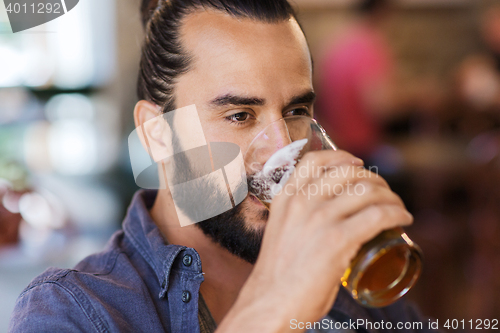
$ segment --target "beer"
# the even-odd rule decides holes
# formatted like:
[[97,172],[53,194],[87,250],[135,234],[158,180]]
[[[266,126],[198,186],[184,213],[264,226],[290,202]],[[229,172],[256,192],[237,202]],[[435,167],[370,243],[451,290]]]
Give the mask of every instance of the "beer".
[[415,283],[420,275],[422,264],[422,254],[420,248],[410,240],[401,227],[384,231],[372,240],[364,245],[353,260],[341,279],[343,285],[359,303],[369,307],[381,307],[389,305],[404,295]]

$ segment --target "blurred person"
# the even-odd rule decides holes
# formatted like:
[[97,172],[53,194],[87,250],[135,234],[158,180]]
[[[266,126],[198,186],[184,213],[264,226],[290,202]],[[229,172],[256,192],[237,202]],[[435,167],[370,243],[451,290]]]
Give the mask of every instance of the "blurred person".
[[12,245],[18,243],[19,233],[19,226],[22,219],[21,215],[17,212],[13,212],[6,208],[4,203],[3,203],[5,196],[9,190],[10,184],[0,178],[0,250],[2,246]]
[[497,72],[500,73],[500,5],[495,5],[488,8],[483,15],[481,25],[481,30],[482,36],[491,55],[494,59]]
[[457,91],[459,100],[465,104],[472,111],[480,112],[483,111],[490,111],[500,105],[500,77],[495,68],[495,61],[491,56],[478,54],[467,57],[460,65],[457,71],[456,77]]
[[[391,306],[379,309],[362,308],[340,285],[339,281],[360,246],[384,230],[412,223],[412,218],[397,195],[391,191],[384,180],[367,171],[357,175],[328,179],[323,176],[294,174],[291,179],[303,184],[317,183],[321,180],[347,186],[348,181],[363,184],[368,190],[361,196],[342,194],[334,197],[318,193],[307,199],[295,186],[292,194],[282,193],[275,198],[269,212],[260,202],[250,195],[232,210],[202,222],[180,228],[169,187],[156,191],[140,191],[135,195],[123,224],[123,229],[114,235],[103,252],[86,258],[73,269],[49,269],[31,282],[18,299],[10,324],[10,332],[68,331],[99,332],[139,331],[166,332],[283,332],[292,330],[291,322],[309,323],[325,319],[332,322],[349,323],[344,332],[364,331],[353,327],[350,323],[357,320],[392,324],[422,322],[421,331],[429,331],[427,323],[403,300]],[[189,0],[144,1],[141,8],[146,34],[141,61],[138,85],[139,99],[134,111],[135,125],[146,129],[149,139],[161,141],[157,128],[142,125],[164,113],[195,104],[207,142],[231,142],[237,144],[244,154],[250,142],[241,139],[260,125],[295,115],[313,117],[314,91],[312,81],[312,64],[306,39],[287,0]],[[311,161],[318,166],[362,166],[363,162],[345,151],[320,151],[306,154],[297,167]],[[333,328],[323,332],[338,332]]]
[[500,129],[500,6],[496,5],[486,9],[481,18],[480,31],[485,47],[482,52],[469,55],[460,63],[455,72],[455,82],[453,98],[450,109],[450,117],[457,125],[458,131],[470,138],[485,132]]
[[500,311],[498,276],[500,272],[500,248],[498,244],[500,212],[498,208],[500,179],[498,175],[498,163],[500,155],[500,5],[497,4],[486,8],[482,14],[479,28],[485,48],[480,52],[470,55],[463,60],[456,72],[456,91],[458,107],[452,109],[457,115],[460,133],[470,140],[467,149],[467,157],[473,162],[466,180],[470,199],[466,233],[472,241],[464,258],[466,286],[464,293],[465,304],[463,311],[473,317],[495,317]]
[[357,18],[344,32],[330,48],[321,62],[321,68],[319,76],[318,107],[318,118],[327,131],[340,148],[344,149],[364,159],[370,159],[383,140],[383,131],[384,125],[393,113],[400,110],[402,104],[408,100],[411,93],[407,86],[403,85],[398,86],[395,77],[395,60],[390,46],[385,36],[382,28],[392,13],[394,4],[389,0],[363,0],[357,7]]
[[22,220],[22,217],[19,211],[19,201],[22,195],[30,190],[28,184],[27,177],[27,173],[18,163],[11,161],[7,161],[0,159],[0,249],[4,246],[11,246],[17,244],[19,240],[19,227]]
[[485,52],[467,57],[460,66],[458,71],[459,79],[459,89],[462,99],[468,103],[470,107],[477,111],[482,111],[494,109],[500,110],[500,5],[490,7],[483,13],[480,28],[481,36],[485,44],[486,48]]

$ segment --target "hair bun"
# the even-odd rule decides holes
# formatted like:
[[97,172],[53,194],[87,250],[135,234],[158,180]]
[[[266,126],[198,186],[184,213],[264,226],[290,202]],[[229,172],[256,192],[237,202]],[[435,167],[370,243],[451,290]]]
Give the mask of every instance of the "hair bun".
[[143,26],[145,27],[150,19],[152,15],[152,14],[158,5],[158,0],[142,0],[141,5],[141,15]]

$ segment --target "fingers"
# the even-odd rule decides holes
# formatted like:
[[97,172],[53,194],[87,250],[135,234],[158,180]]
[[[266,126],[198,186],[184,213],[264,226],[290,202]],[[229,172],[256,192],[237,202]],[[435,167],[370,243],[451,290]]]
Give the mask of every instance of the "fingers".
[[363,161],[344,151],[322,150],[324,151],[312,151],[308,152],[302,157],[300,162],[297,164],[293,173],[288,180],[284,187],[284,191],[283,191],[273,199],[273,205],[276,206],[281,205],[280,202],[284,203],[297,194],[297,189],[303,188],[307,184],[315,180],[313,179],[323,177],[328,168],[336,164],[339,165],[357,166],[361,167],[363,165]]
[[[374,173],[364,168],[354,160],[352,155],[344,152],[326,151],[322,151],[317,155],[310,155],[310,159],[302,160],[296,168],[293,174],[285,185],[282,190],[281,196],[287,198],[279,198],[280,195],[276,196],[275,202],[287,200],[299,201],[293,206],[305,204],[311,208],[315,205],[317,201],[327,200],[334,196],[338,196],[346,191],[351,191],[353,186],[357,187],[356,183],[362,180],[384,187],[389,188],[385,180]],[[306,204],[306,200],[311,202]],[[355,161],[356,165],[352,164]]]
[[324,166],[329,167],[334,165],[347,164],[359,166],[363,166],[365,164],[362,160],[347,152],[342,150],[323,150],[319,151],[311,151],[306,153],[303,157],[298,165],[303,164],[314,164],[317,166]]
[[[323,222],[330,222],[325,224],[320,228],[324,234],[329,240],[329,246],[337,248],[336,253],[332,252],[341,265],[347,266],[359,250],[363,244],[374,238],[382,231],[392,229],[396,227],[409,225],[413,222],[413,218],[409,212],[399,205],[383,204],[378,205],[372,205],[365,208],[348,218],[343,220],[327,220],[325,212],[319,212],[318,215],[323,215]],[[312,223],[318,223],[317,220]],[[342,253],[341,257],[338,253]]]
[[[403,225],[411,222],[411,216],[406,210],[402,201],[399,196],[392,192],[383,178],[372,172],[361,167],[359,161],[349,153],[341,151],[320,151],[303,158],[297,167],[293,176],[289,179],[282,192],[273,199],[273,206],[285,210],[295,223],[323,224],[327,227],[337,224],[351,224],[351,221],[358,221],[363,224],[363,216],[371,228],[366,228],[361,224],[354,227],[360,230],[352,233],[360,232],[364,235],[361,239],[369,239],[375,235],[372,233],[394,225]],[[275,215],[272,209],[270,214]]]
[[325,203],[325,215],[328,214],[327,218],[336,220],[348,218],[366,208],[373,205],[383,205],[381,204],[399,206],[404,209],[405,207],[403,202],[399,196],[387,187],[377,185],[371,182],[365,181],[361,181],[354,186],[350,191],[345,191],[340,195],[333,198]]
[[392,211],[386,211],[386,207],[390,207],[393,210],[404,215],[399,224],[411,223],[411,216],[407,211],[400,197],[389,189],[385,187],[375,185],[371,183],[364,182],[359,184],[363,188],[361,193],[349,192],[347,191],[340,195],[330,199],[315,207],[314,211],[311,215],[311,220],[309,223],[329,225],[341,224],[348,220],[360,215],[365,218],[364,214],[368,214],[367,220],[376,220],[381,216],[379,209],[381,206],[384,214],[392,214]]
[[368,241],[384,230],[392,229],[398,226],[403,226],[410,225],[413,221],[412,215],[405,209],[399,205],[393,205],[385,204],[383,205],[372,205],[360,211],[344,221],[339,227],[347,243],[351,242],[360,246]]
[[361,168],[363,166],[364,162],[360,159],[347,152],[343,151],[324,150],[322,151],[313,151],[306,153],[299,163],[296,165],[295,170],[288,182],[293,184],[297,187],[299,187],[310,182],[315,178],[321,178],[328,170],[334,166],[339,166],[343,165],[352,168],[357,167]]

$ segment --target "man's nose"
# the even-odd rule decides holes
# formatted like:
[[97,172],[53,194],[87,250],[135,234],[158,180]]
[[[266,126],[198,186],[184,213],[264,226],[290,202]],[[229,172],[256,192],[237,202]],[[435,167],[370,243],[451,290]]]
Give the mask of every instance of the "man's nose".
[[246,163],[257,163],[252,166],[253,171],[256,171],[262,167],[265,163],[274,153],[292,142],[288,128],[284,119],[281,119],[268,125],[253,141],[249,148],[249,152]]
[[273,153],[278,150],[284,147],[292,142],[288,128],[284,119],[275,122],[269,125],[265,133],[267,137],[267,145],[272,152]]

